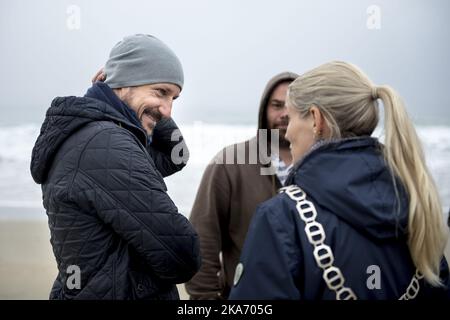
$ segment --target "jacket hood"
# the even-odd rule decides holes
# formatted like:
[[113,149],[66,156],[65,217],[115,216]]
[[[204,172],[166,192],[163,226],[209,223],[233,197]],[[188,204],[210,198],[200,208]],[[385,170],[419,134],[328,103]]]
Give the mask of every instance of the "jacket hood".
[[146,145],[147,137],[145,132],[141,129],[132,124],[120,113],[108,104],[96,99],[85,97],[78,97],[71,96],[67,97],[58,97],[53,100],[51,106],[48,110],[44,121],[34,147],[32,151],[30,168],[32,177],[36,183],[40,184],[45,182],[49,170],[52,164],[52,160],[64,141],[76,131],[89,123],[96,121],[112,121],[119,123],[137,136],[144,146]]
[[286,185],[294,183],[301,187],[317,206],[322,207],[333,213],[361,232],[378,239],[385,239],[406,236],[407,230],[409,199],[400,181],[397,178],[395,183],[399,197],[397,201],[395,188],[391,173],[384,161],[382,150],[383,146],[376,139],[368,137],[366,138],[353,138],[319,144],[295,165]]
[[259,112],[258,119],[258,129],[268,129],[266,112],[268,101],[273,91],[277,85],[283,82],[292,81],[296,79],[299,75],[295,73],[291,72],[283,72],[276,75],[270,79],[265,88],[262,95],[260,102]]

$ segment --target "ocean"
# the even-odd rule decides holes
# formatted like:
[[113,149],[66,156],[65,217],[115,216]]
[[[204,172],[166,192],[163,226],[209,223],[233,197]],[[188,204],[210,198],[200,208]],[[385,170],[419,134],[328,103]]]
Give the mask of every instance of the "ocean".
[[[0,126],[0,219],[47,219],[42,206],[42,198],[40,186],[32,180],[29,169],[32,148],[39,133],[40,124],[31,123],[19,125]],[[213,156],[225,146],[251,138],[256,132],[256,127],[251,125],[210,124],[201,122],[195,122],[190,124],[178,124],[181,130],[190,150],[190,159],[186,167],[180,172],[165,179],[169,194],[181,213],[188,216],[190,212],[204,169]],[[450,126],[417,126],[416,128],[423,145],[427,163],[438,187],[444,210],[446,214],[450,207]],[[373,134],[379,138],[382,132],[378,130]]]

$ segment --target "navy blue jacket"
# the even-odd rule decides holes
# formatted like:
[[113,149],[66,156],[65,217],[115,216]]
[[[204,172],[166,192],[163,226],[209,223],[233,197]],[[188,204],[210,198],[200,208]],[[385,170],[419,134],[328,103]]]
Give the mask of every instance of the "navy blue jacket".
[[[335,258],[334,265],[341,269],[345,280],[345,286],[351,288],[359,299],[397,299],[404,294],[414,274],[415,270],[407,244],[408,198],[397,180],[400,202],[396,201],[394,186],[390,173],[382,157],[381,146],[375,138],[358,138],[325,144],[312,151],[296,165],[286,185],[295,184],[304,190],[308,199],[314,203],[318,215],[316,220],[324,226],[326,237],[325,243],[331,247]],[[309,242],[304,230],[305,224],[297,212],[294,201],[283,193],[260,205],[253,218],[240,260],[243,266],[242,276],[236,275],[237,284],[233,288],[229,299],[336,299],[335,293],[328,289],[322,277],[323,272],[317,265],[313,255],[313,246]],[[448,287],[434,289],[420,279],[421,288],[418,297],[449,297]],[[370,276],[375,274],[370,266],[374,265],[380,268],[380,289],[369,289],[367,285]],[[447,264],[443,258],[441,277],[445,285],[449,286],[449,272]]]
[[[191,278],[200,267],[199,241],[195,231],[187,219],[179,211],[168,195],[163,177],[180,170],[185,164],[171,161],[171,151],[183,142],[182,138],[172,141],[170,136],[178,128],[172,119],[161,120],[154,129],[152,145],[147,145],[147,134],[109,104],[93,98],[64,97],[55,99],[48,111],[32,153],[31,172],[35,181],[42,185],[43,203],[47,213],[51,236],[51,241],[59,272],[50,295],[50,299],[179,299],[175,284],[185,282]],[[74,280],[73,264],[81,271],[81,282],[79,288]]]

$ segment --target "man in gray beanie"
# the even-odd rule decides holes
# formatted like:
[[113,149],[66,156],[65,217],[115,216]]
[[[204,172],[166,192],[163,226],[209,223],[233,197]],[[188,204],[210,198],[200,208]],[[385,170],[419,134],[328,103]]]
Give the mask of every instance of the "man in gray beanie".
[[182,137],[171,116],[172,104],[183,88],[183,72],[179,60],[167,46],[155,37],[147,35],[133,35],[125,38],[113,48],[101,76],[107,80],[94,82],[84,97],[57,97],[52,102],[32,152],[31,173],[35,182],[42,185],[43,201],[48,217],[52,244],[59,271],[50,295],[52,299],[180,299],[175,284],[187,282],[200,268],[199,238],[190,223],[178,210],[168,195],[163,178],[180,170],[185,165],[188,154]]
[[[150,35],[139,34],[126,37],[115,45],[111,51],[110,56],[104,68],[94,78],[94,82],[97,80],[104,81],[116,94],[123,101],[136,113],[144,128],[150,136],[153,128],[157,121],[164,117],[169,119],[172,106],[170,99],[156,108],[157,101],[151,99],[158,93],[164,93],[165,97],[172,98],[172,101],[176,99],[183,87],[184,77],[181,63],[171,49],[158,39]],[[146,101],[148,105],[147,111],[151,118],[146,119],[141,112],[145,111],[142,106]],[[140,98],[139,100],[133,99],[136,95]]]

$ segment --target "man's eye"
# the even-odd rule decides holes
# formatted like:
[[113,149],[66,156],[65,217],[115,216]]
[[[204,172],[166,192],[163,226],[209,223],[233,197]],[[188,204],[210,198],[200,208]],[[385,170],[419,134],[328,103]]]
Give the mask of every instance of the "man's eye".
[[166,96],[167,95],[167,91],[163,89],[157,89],[157,90],[161,96]]

